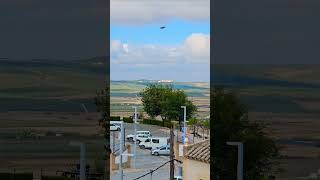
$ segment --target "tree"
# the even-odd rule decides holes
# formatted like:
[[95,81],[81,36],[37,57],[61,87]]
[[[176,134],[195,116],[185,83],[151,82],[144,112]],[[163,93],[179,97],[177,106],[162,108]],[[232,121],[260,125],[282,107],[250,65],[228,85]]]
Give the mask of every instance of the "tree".
[[108,143],[109,137],[109,131],[110,105],[109,87],[105,87],[105,88],[100,91],[99,90],[96,94],[96,97],[94,98],[94,102],[96,106],[97,110],[101,115],[99,119],[99,124],[104,130],[105,139],[106,139]]
[[211,116],[213,135],[212,139],[213,141],[213,153],[211,159],[213,170],[214,179],[236,179],[237,165],[237,149],[233,147],[226,145],[226,141],[240,141],[244,143],[244,179],[251,180],[258,180],[264,178],[269,175],[273,175],[277,173],[279,169],[277,168],[278,162],[276,161],[279,157],[279,147],[276,145],[274,140],[265,133],[265,124],[254,121],[248,119],[248,110],[246,106],[240,102],[240,100],[234,92],[229,92],[221,88],[216,88],[212,90],[211,97]]
[[[108,159],[110,152],[111,154],[110,143],[110,135],[109,131],[110,123],[110,103],[109,88],[108,86],[106,87],[100,91],[97,91],[96,96],[94,99],[94,102],[96,106],[97,110],[97,112],[100,112],[101,116],[99,119],[99,125],[104,129],[104,133],[105,147],[106,152],[105,157],[107,157]],[[109,174],[109,161],[107,161],[107,163],[105,167],[105,173],[108,174]],[[98,168],[97,169],[101,170],[101,166],[98,165],[99,161],[95,162]]]
[[192,102],[193,101],[188,100],[187,96],[184,91],[180,90],[173,89],[172,86],[169,86],[157,84],[150,85],[140,93],[141,98],[143,106],[144,106],[144,110],[147,114],[153,118],[157,116],[161,116],[162,120],[165,121],[178,120],[181,115],[181,106],[187,106],[187,119],[192,117],[197,108]]
[[139,94],[141,97],[141,99],[144,111],[152,118],[154,118],[157,116],[161,115],[161,105],[163,98],[165,95],[165,93],[172,91],[172,87],[170,86],[166,86],[158,84],[151,84],[141,92]]

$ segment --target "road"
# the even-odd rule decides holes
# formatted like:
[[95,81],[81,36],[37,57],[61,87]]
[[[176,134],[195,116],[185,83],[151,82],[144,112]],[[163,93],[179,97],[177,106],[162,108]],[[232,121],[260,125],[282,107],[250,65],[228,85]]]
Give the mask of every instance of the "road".
[[[165,163],[169,161],[169,156],[152,156],[150,150],[141,149],[137,146],[136,168],[124,169],[124,180],[131,180],[136,178],[147,173],[152,169],[153,170],[157,168]],[[137,130],[141,130],[150,131],[154,137],[169,137],[169,129],[157,126],[137,124]],[[153,173],[152,178],[158,180],[167,180],[169,177],[169,163],[168,163]],[[125,123],[125,135],[133,134],[134,132],[133,124],[129,124]],[[120,179],[119,176],[119,172],[115,171],[110,174],[110,180],[116,180]],[[117,131],[111,134],[110,145],[112,150],[113,139],[113,135],[116,135]],[[139,179],[141,180],[152,179],[150,174],[143,177]],[[119,145],[119,141],[120,140],[116,139],[115,149],[118,149]],[[133,149],[133,143],[127,142],[127,144],[131,144]],[[133,168],[133,163],[132,166]]]

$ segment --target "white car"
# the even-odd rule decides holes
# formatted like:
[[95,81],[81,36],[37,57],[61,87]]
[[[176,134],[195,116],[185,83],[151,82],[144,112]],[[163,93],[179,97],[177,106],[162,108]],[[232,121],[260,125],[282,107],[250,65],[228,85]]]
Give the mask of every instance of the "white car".
[[183,180],[182,176],[174,176],[173,180]]
[[[151,131],[138,131],[136,132],[138,143],[140,140],[140,142],[144,140],[143,138],[147,137],[151,137],[152,136],[150,132]],[[126,139],[129,141],[133,142],[134,140],[134,134],[130,134],[126,136]],[[141,138],[143,139],[140,139]]]
[[110,131],[119,131],[120,130],[120,126],[116,125],[112,123],[110,123]]
[[162,146],[168,145],[169,139],[170,138],[164,137],[151,137],[145,140],[146,141],[141,141],[139,145],[140,148],[143,149],[155,149]]
[[170,155],[170,145],[164,145],[166,146],[162,146],[158,148],[156,148],[151,151],[151,155],[157,155],[155,156],[164,155]]

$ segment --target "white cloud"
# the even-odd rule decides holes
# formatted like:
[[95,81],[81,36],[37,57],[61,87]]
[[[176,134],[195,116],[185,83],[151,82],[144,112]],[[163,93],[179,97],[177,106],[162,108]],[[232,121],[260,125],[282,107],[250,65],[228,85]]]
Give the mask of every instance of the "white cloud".
[[180,19],[199,21],[205,20],[208,21],[210,17],[210,0],[110,0],[110,9],[111,23],[122,24],[141,24],[148,23],[163,22],[171,19],[182,18]]
[[178,63],[183,63],[196,64],[200,63],[209,65],[210,57],[210,36],[206,34],[194,33],[187,37],[184,42],[179,45],[175,46],[169,46],[149,44],[143,45],[127,44],[117,40],[113,40],[111,43],[111,63],[116,64],[130,64],[138,66],[144,66],[157,64],[161,64],[174,65]]

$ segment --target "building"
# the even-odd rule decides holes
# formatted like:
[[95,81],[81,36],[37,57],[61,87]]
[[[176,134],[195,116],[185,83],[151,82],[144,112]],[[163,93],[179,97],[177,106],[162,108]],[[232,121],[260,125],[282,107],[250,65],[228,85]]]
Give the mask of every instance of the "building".
[[190,145],[185,147],[185,151],[183,161],[183,180],[210,180],[210,141],[206,140],[201,142]]

